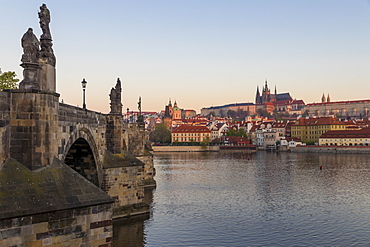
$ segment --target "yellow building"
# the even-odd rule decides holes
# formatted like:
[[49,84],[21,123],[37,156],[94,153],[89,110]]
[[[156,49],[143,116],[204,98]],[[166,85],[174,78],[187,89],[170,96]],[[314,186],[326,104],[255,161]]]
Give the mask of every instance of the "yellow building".
[[330,130],[346,130],[347,124],[338,120],[338,119],[331,117],[322,117],[320,118],[301,118],[294,123],[291,127],[291,136],[299,138],[303,142],[319,142],[320,136]]
[[212,134],[211,130],[204,126],[203,126],[182,125],[172,130],[171,133],[172,142],[201,142],[206,139],[211,140],[211,136]]

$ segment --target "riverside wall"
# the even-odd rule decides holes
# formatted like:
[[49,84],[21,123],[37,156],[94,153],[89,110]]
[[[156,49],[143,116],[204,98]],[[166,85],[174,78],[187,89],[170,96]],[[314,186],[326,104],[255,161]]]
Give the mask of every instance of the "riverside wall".
[[217,152],[220,150],[219,146],[209,146],[205,147],[199,146],[152,146],[153,152]]
[[370,154],[370,147],[368,146],[298,146],[294,148],[290,148],[291,153],[292,152],[307,153],[334,153],[355,154]]

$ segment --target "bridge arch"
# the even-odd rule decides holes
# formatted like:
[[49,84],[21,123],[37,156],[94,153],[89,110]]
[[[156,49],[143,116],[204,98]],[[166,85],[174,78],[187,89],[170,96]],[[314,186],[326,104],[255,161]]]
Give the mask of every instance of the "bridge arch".
[[76,126],[75,130],[71,134],[70,138],[66,144],[62,157],[64,163],[68,165],[97,186],[100,187],[102,179],[102,163],[96,143],[92,134],[93,132],[86,127]]

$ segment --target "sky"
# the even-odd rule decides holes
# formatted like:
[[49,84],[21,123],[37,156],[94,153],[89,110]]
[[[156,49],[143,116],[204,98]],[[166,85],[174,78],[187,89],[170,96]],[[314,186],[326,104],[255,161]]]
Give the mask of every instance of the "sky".
[[170,99],[184,109],[193,109],[200,113],[200,108],[236,103],[254,102],[257,85],[261,90],[266,79],[272,92],[276,86],[278,93],[289,92],[293,98],[303,100],[307,103],[320,102],[323,94],[330,94],[331,101],[370,99],[370,0],[188,0],[107,0],[103,1],[81,0],[51,0],[43,2],[32,0],[0,0],[0,67],[2,71],[15,71],[19,79],[23,79],[20,59],[22,54],[20,39],[30,26],[38,38],[41,34],[38,16],[39,7],[45,2],[51,14],[50,28],[53,39],[53,47],[56,58],[57,90],[64,103],[82,106],[82,91],[81,82],[84,77],[87,81],[86,104],[88,109],[109,113],[109,93],[119,77],[122,83],[122,101],[124,109],[137,110],[138,98],[142,98],[142,111],[162,111]]

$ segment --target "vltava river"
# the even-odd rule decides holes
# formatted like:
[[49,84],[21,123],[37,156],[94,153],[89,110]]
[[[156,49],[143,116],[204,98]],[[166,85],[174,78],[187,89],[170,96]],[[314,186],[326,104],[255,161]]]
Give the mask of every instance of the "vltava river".
[[150,216],[124,220],[117,220],[114,224],[114,246],[370,246],[370,155],[275,153],[259,152],[251,155],[239,153],[177,153],[155,154],[155,161],[157,188],[152,192],[152,212]]

